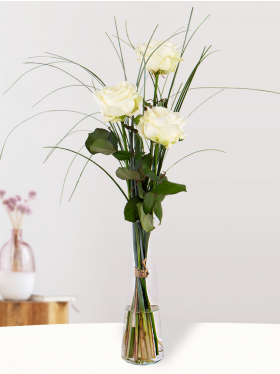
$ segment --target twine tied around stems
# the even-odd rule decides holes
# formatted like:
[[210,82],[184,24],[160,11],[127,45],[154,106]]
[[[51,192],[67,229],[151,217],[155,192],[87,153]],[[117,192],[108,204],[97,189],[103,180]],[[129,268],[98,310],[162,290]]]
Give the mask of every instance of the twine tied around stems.
[[146,266],[147,258],[145,258],[142,262],[143,265],[145,269],[144,270],[140,269],[139,269],[135,267],[135,277],[138,278],[147,278],[150,273],[149,272]]

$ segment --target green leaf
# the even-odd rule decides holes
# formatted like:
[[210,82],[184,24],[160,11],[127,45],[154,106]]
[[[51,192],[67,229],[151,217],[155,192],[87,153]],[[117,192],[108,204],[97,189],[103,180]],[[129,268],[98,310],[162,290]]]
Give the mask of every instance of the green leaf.
[[137,204],[142,202],[143,201],[142,199],[138,197],[134,197],[128,201],[124,209],[124,213],[125,219],[126,220],[130,222],[135,222],[140,219],[137,207]]
[[176,194],[180,192],[186,192],[186,187],[185,185],[173,183],[168,181],[165,181],[160,184],[157,185],[153,190],[153,192],[159,195],[161,194],[163,195],[167,195]]
[[134,180],[139,180],[141,179],[141,175],[140,173],[136,171],[130,170],[124,167],[121,167],[117,169],[116,173],[117,177],[118,177],[123,180],[133,179]]
[[160,177],[161,181],[167,181],[168,179],[165,174],[160,174]]
[[156,195],[155,198],[155,202],[158,203],[159,202],[160,203],[164,200],[165,196],[165,195],[158,194],[160,195]]
[[145,175],[149,177],[152,181],[158,182],[162,182],[162,180],[151,170],[143,160],[143,158],[142,157],[141,169],[140,171]]
[[107,140],[101,138],[96,140],[95,140],[93,144],[89,146],[89,149],[90,153],[94,154],[95,153],[101,153],[105,155],[109,155],[115,152],[116,150],[112,144],[112,143]]
[[113,155],[116,159],[121,160],[128,160],[134,155],[130,152],[126,151],[118,151],[114,153],[113,154]]
[[141,164],[141,157],[146,153],[144,152],[138,152],[140,153],[136,153],[135,157],[134,168],[136,170],[138,170],[140,168]]
[[[85,143],[86,147],[91,154],[101,153],[107,155],[114,153],[118,149],[118,145],[115,141],[117,138],[112,137],[112,133],[115,136],[113,133],[106,130],[105,129],[97,128],[94,132],[89,134],[87,139]],[[114,139],[111,142],[110,139]]]
[[134,122],[137,126],[139,124],[140,118],[143,116],[141,114],[139,115],[138,116],[134,118]]
[[145,191],[143,189],[142,182],[139,182],[138,187],[139,196],[143,199],[145,194]]
[[163,214],[163,212],[161,202],[156,202],[156,204],[154,206],[154,212],[158,219],[159,219],[160,223],[160,225],[162,220]]
[[153,209],[155,202],[155,196],[153,192],[149,192],[145,194],[143,204],[143,209],[145,214],[146,214],[150,213]]
[[151,161],[152,163],[151,154],[149,153],[145,155],[142,157],[142,159],[146,165],[150,168],[151,168]]
[[94,140],[102,138],[101,139],[109,140],[108,139],[108,138],[110,134],[110,132],[106,130],[101,128],[96,128],[98,129],[95,129],[93,133],[89,134],[93,139],[94,137]]
[[143,203],[141,202],[137,204],[137,207],[140,219],[141,224],[143,228],[146,232],[150,232],[154,229],[153,222],[153,218],[151,214],[145,214],[143,208]]
[[107,140],[113,145],[116,150],[118,150],[118,139],[116,135],[111,131],[109,135]]

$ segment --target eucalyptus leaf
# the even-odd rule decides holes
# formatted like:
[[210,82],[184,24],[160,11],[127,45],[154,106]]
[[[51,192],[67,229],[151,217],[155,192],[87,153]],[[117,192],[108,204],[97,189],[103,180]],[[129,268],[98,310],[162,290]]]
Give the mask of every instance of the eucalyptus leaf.
[[186,192],[186,186],[181,184],[174,183],[167,181],[163,181],[162,183],[157,185],[153,190],[153,192],[159,195],[169,195],[176,194],[180,192]]
[[143,203],[141,202],[137,204],[137,207],[140,219],[141,224],[143,228],[146,232],[150,232],[155,228],[153,225],[153,218],[151,214],[145,214],[144,210],[143,209]]
[[159,219],[160,223],[160,225],[162,220],[163,214],[162,206],[161,202],[156,202],[154,206],[154,212],[158,219]]
[[116,135],[111,131],[110,132],[110,133],[108,137],[108,141],[111,142],[115,149],[118,150],[118,139]]
[[113,155],[116,159],[121,160],[128,160],[134,155],[130,152],[126,151],[118,151],[114,153],[113,154]]
[[151,168],[151,164],[152,160],[151,155],[150,153],[147,154],[142,157],[143,162],[150,168]]
[[143,159],[142,157],[141,170],[142,174],[147,176],[153,181],[158,182],[162,182],[162,178],[161,180],[147,165]]
[[94,140],[101,139],[99,138],[103,139],[108,140],[108,138],[110,134],[111,133],[107,130],[100,128],[96,128],[98,129],[95,129],[93,133],[89,134],[93,139],[94,137]]
[[153,209],[155,202],[155,196],[153,192],[149,192],[145,194],[143,204],[143,209],[145,214],[146,214],[150,213]]
[[91,154],[101,153],[107,155],[109,155],[115,152],[118,148],[117,139],[115,135],[113,133],[101,128],[96,128],[93,133],[89,133],[88,137],[85,143],[86,147]]
[[160,174],[160,177],[161,181],[167,181],[168,179],[165,174]]
[[131,179],[135,180],[139,180],[141,179],[141,175],[140,173],[136,171],[130,170],[124,167],[121,167],[117,169],[116,173],[117,177],[118,177],[123,180],[131,180]]
[[144,152],[138,152],[140,153],[136,153],[134,163],[134,169],[137,170],[140,168],[141,164],[141,157],[146,153]]
[[138,187],[139,196],[143,199],[145,195],[145,192],[142,185],[142,182],[139,182]]
[[158,203],[159,202],[160,203],[164,200],[165,196],[166,195],[158,194],[160,195],[155,195],[155,202]]
[[135,198],[131,198],[127,203],[124,209],[124,214],[125,220],[129,221],[130,222],[135,222],[140,219],[138,211],[137,204],[142,202],[143,201],[142,199],[138,197],[133,197]]
[[95,140],[92,145],[89,146],[89,149],[90,153],[101,153],[105,155],[109,155],[115,152],[116,150],[110,141],[101,138],[96,140]]

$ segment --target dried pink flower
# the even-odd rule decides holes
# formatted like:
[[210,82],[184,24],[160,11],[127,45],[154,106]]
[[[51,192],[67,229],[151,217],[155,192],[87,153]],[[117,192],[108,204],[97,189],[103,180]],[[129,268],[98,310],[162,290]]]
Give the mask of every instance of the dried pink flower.
[[37,195],[37,192],[35,191],[30,191],[29,194],[29,198],[31,199],[35,199]]
[[14,197],[18,200],[16,201],[21,201],[21,197],[18,195],[17,195]]
[[28,215],[32,213],[31,209],[27,206],[25,205],[20,204],[20,206],[19,204],[17,208],[22,214],[26,214]]
[[0,198],[3,198],[4,194],[5,196],[6,191],[2,190],[0,190]]
[[11,197],[8,199],[8,203],[11,205],[15,206],[16,205],[18,200],[17,199],[16,197]]
[[14,203],[9,200],[12,198],[5,200],[4,199],[3,203],[6,207],[6,208],[9,212],[13,212],[15,208],[15,204],[12,204]]

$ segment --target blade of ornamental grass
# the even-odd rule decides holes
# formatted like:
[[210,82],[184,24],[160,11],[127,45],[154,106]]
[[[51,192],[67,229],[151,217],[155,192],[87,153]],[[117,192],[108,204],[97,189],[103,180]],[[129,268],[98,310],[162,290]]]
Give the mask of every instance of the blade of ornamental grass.
[[132,48],[135,49],[135,48],[131,42],[128,32],[127,21],[125,21],[125,25],[127,38]]
[[[84,84],[84,83],[74,76],[66,71],[65,70],[53,65],[55,62],[44,64],[46,63],[34,62],[26,62],[23,64],[33,64],[40,65],[36,67],[49,67],[57,69],[63,72],[76,80],[89,90],[92,94],[92,92],[88,86]],[[17,81],[6,91],[4,92],[7,92]],[[58,61],[57,63],[62,62],[60,63],[64,63],[64,61]],[[70,62],[65,62],[68,63]]]
[[[14,130],[24,123],[33,118],[42,114],[53,112],[68,112],[81,114],[87,116],[87,114],[78,111],[68,110],[61,110],[55,109],[57,110],[50,110],[41,112],[34,115],[26,119],[17,125],[10,131],[5,140],[1,150],[0,157],[0,159],[1,161],[4,149],[4,148],[8,139]],[[98,120],[97,118],[91,115],[88,115],[92,118]],[[99,113],[101,112],[97,112],[95,113]]]
[[[51,155],[55,150],[58,145],[67,137],[76,126],[86,119],[93,116],[93,115],[97,113],[94,113],[87,115],[77,122],[58,142],[55,146],[48,154],[44,161],[44,163],[46,162]],[[104,123],[100,120],[96,119],[100,122],[104,125]]]
[[[3,91],[3,95],[7,93],[21,78],[30,72],[39,68],[44,67],[42,66],[37,66],[33,68],[32,68],[20,75],[8,89],[4,92]],[[55,62],[51,62],[47,64],[44,65],[48,65],[56,63],[62,63],[62,61],[53,61]],[[80,82],[80,83],[84,84],[81,82]]]
[[192,155],[200,152],[209,151],[215,151],[219,152],[226,153],[226,152],[222,150],[212,149],[203,149],[205,150],[201,150],[193,152],[185,156],[177,161],[170,167],[166,170],[166,173],[174,166],[181,161],[186,158]]
[[76,154],[82,157],[83,157],[93,163],[100,168],[103,172],[107,174],[108,176],[115,184],[124,196],[128,202],[128,200],[127,196],[124,192],[120,186],[112,176],[103,168],[97,163],[91,159],[79,153],[69,149],[60,147],[43,147],[46,148],[54,148],[62,150],[65,150]]
[[[49,96],[58,91],[66,88],[75,87],[84,87],[84,85],[66,85],[68,86],[64,86],[56,89],[51,92],[45,96],[33,105],[32,108],[39,104],[42,101]],[[86,85],[88,87],[95,88],[94,86]]]
[[120,52],[121,58],[124,74],[125,81],[127,81],[127,78],[125,68],[124,60],[122,52],[121,44],[120,42],[118,30],[117,26],[116,17],[114,17],[115,26],[118,40]]
[[154,35],[156,30],[159,25],[157,25],[154,30],[148,42],[145,50],[141,61],[139,70],[138,75],[138,76],[136,81],[137,91],[141,80],[141,75],[140,77],[142,65],[144,61],[146,53],[147,50],[152,39],[153,35]]
[[227,90],[225,89],[240,90],[244,90],[257,91],[269,93],[280,94],[280,92],[268,90],[252,88],[236,87],[193,87],[188,90],[201,89],[220,89]]
[[[75,160],[78,155],[78,154],[75,154],[75,155],[72,160],[67,170],[66,174],[64,178],[61,194],[60,200],[60,204],[61,206],[64,191],[66,180],[71,167]],[[83,145],[78,151],[78,153],[81,153],[80,152],[85,146]]]
[[221,90],[212,95],[205,100],[200,104],[193,110],[192,110],[188,116],[186,117],[189,118],[191,114],[192,114],[201,106],[209,100],[223,91],[225,90],[223,89],[221,89]]
[[91,159],[93,155],[91,155],[89,159],[86,162],[80,174],[75,186],[69,199],[68,202],[70,202],[70,200],[71,200],[74,193],[78,185],[84,171],[86,167]]
[[48,55],[54,56],[76,65],[80,67],[86,71],[98,81],[103,87],[106,86],[104,82],[94,73],[90,70],[82,65],[62,56],[54,54],[49,52],[44,52]]
[[[186,31],[184,40],[180,57],[182,58],[182,57],[184,53],[184,49],[187,37],[189,30],[190,25],[193,12],[193,9],[195,8],[192,7],[188,23],[187,29]],[[180,63],[180,60],[175,70],[171,84],[169,90],[168,96],[167,98],[169,99],[171,93],[175,82],[176,78]]]

